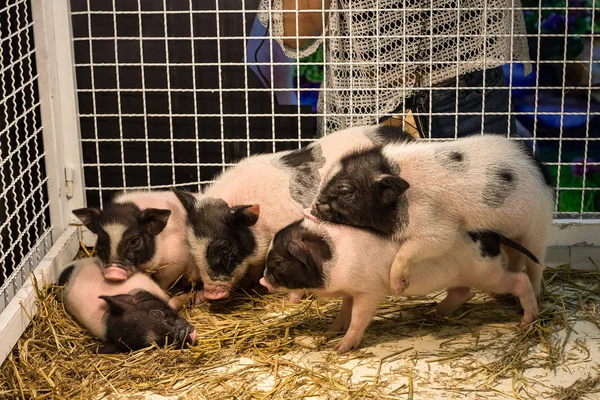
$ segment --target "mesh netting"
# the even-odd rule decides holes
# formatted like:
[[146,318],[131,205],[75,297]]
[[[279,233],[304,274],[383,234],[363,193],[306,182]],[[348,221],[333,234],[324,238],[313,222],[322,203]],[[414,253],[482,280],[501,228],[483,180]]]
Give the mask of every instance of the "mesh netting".
[[[330,13],[326,21],[325,44],[324,49],[326,66],[323,87],[335,90],[320,91],[318,112],[327,116],[320,118],[319,131],[335,131],[352,125],[367,125],[377,123],[377,117],[394,112],[416,87],[427,88],[469,72],[496,67],[511,61],[529,61],[525,28],[520,0],[435,0],[407,0],[401,1],[379,0],[331,0]],[[260,19],[264,26],[269,26],[273,35],[289,58],[303,58],[313,53],[324,39],[319,37],[299,51],[284,45],[281,38],[284,34],[282,7],[282,0],[262,0]]]

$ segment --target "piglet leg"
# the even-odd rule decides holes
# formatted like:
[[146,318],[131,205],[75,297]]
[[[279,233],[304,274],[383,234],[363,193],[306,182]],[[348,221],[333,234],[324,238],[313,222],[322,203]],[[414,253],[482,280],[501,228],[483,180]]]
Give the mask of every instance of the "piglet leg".
[[530,281],[527,275],[522,272],[508,272],[499,268],[494,272],[490,273],[486,278],[481,280],[477,286],[484,290],[496,293],[509,293],[518,297],[524,311],[524,314],[519,323],[519,327],[522,328],[527,326],[537,319],[538,313],[538,308],[536,298]]
[[294,304],[300,303],[304,296],[304,291],[293,291],[288,294],[288,301]]
[[187,299],[187,294],[181,294],[171,298],[168,302],[168,305],[173,309],[177,311],[182,308],[182,307],[185,303]]
[[241,288],[248,289],[253,287],[257,285],[261,277],[263,277],[264,268],[264,264],[251,264],[248,268],[247,272],[245,273],[243,278],[240,280],[239,285]]
[[351,319],[349,329],[345,335],[335,348],[339,353],[343,353],[353,349],[357,348],[361,341],[365,331],[372,319],[376,311],[383,299],[380,295],[366,294],[364,293],[353,298],[352,303]]
[[344,297],[339,315],[337,317],[333,323],[327,328],[326,333],[332,333],[345,331],[349,328],[351,321],[352,317],[353,299],[352,297]]
[[390,285],[394,296],[401,296],[409,285],[410,281],[410,276],[409,265],[419,263],[427,259],[431,259],[439,257],[450,250],[454,244],[459,231],[449,222],[445,226],[436,222],[435,226],[440,229],[435,232],[431,232],[427,235],[411,238],[405,241],[401,246],[392,265],[390,273]]
[[457,309],[469,299],[470,295],[470,287],[460,287],[458,288],[451,288],[447,290],[447,295],[441,302],[436,305],[435,310],[436,314],[443,317],[448,315]]

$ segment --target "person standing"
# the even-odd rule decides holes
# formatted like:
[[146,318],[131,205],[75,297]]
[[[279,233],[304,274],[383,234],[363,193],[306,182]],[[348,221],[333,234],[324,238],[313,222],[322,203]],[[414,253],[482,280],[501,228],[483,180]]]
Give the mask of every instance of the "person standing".
[[450,138],[482,133],[515,134],[515,119],[510,113],[509,93],[501,66],[512,61],[526,63],[526,74],[531,70],[523,17],[519,0],[443,0],[436,2],[422,0],[263,0],[259,17],[288,57],[296,59],[306,57],[323,45],[325,68],[323,86],[318,103],[319,120],[318,129],[320,133],[336,131],[352,125],[367,125],[376,124],[409,110],[414,114],[421,137]]

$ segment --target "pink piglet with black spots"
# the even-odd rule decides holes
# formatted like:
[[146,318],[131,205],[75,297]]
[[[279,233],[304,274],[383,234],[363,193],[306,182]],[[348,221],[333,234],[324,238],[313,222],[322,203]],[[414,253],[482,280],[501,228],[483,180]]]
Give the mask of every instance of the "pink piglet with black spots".
[[[303,210],[311,204],[327,171],[348,152],[380,146],[386,143],[409,141],[411,137],[399,129],[388,127],[366,126],[346,129],[321,138],[300,149],[252,156],[244,159],[223,173],[201,194],[193,194],[181,191],[175,191],[188,214],[187,239],[199,274],[204,284],[204,289],[199,300],[216,300],[228,297],[231,290],[245,282],[257,283],[263,271],[265,258],[269,244],[279,230],[303,216]],[[297,301],[300,297],[293,295],[292,300]]]
[[[390,269],[400,245],[392,240],[368,231],[347,226],[314,222],[308,218],[289,225],[276,234],[268,252],[264,276],[259,282],[272,292],[279,291],[297,293],[309,292],[324,297],[343,298],[341,312],[328,331],[344,331],[345,335],[336,347],[340,353],[356,348],[360,343],[365,331],[382,301],[394,293],[390,284]],[[410,273],[411,285],[404,291],[404,296],[424,295],[446,289],[448,296],[435,307],[437,315],[448,315],[469,299],[471,287],[497,293],[511,293],[518,297],[524,310],[519,326],[526,326],[537,318],[538,309],[532,285],[524,272],[510,272],[502,269],[500,243],[507,245],[531,257],[531,252],[495,232],[474,232],[460,231],[451,250],[442,256],[411,265]]]
[[103,209],[92,207],[78,209],[73,212],[89,230],[97,235],[96,253],[102,263],[103,276],[107,280],[117,282],[126,280],[138,270],[150,273],[162,289],[166,290],[182,277],[192,281],[199,279],[186,239],[187,212],[172,191],[135,191],[117,195],[109,205]]

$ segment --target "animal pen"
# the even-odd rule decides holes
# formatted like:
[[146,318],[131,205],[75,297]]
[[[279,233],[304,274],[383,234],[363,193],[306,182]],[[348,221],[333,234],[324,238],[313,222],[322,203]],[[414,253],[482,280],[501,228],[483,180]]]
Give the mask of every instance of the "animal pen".
[[[600,272],[597,267],[600,256],[600,45],[594,45],[600,28],[599,2],[595,0],[440,0],[337,0],[323,1],[293,0],[6,0],[0,7],[0,362],[0,398],[156,396],[179,398],[596,398],[600,392]],[[336,339],[319,335],[341,304],[312,297],[297,305],[286,303],[284,296],[252,292],[239,294],[224,303],[198,306],[181,311],[198,331],[198,344],[188,349],[149,349],[122,355],[95,355],[94,341],[53,298],[59,268],[93,247],[95,239],[70,212],[83,206],[105,206],[117,191],[136,189],[201,188],[225,168],[250,155],[298,148],[329,132],[351,125],[394,124],[421,135],[419,141],[459,138],[462,125],[475,123],[481,132],[491,120],[505,121],[503,131],[513,139],[527,142],[550,172],[557,194],[539,322],[526,330],[517,330],[519,304],[479,293],[450,317],[438,320],[425,314],[435,297],[388,300],[380,309],[358,350],[339,356],[332,351]],[[459,109],[459,99],[469,99],[471,108]],[[507,97],[508,107],[496,106],[501,96]],[[303,32],[309,18],[315,30]],[[441,127],[452,134],[439,136]]]

